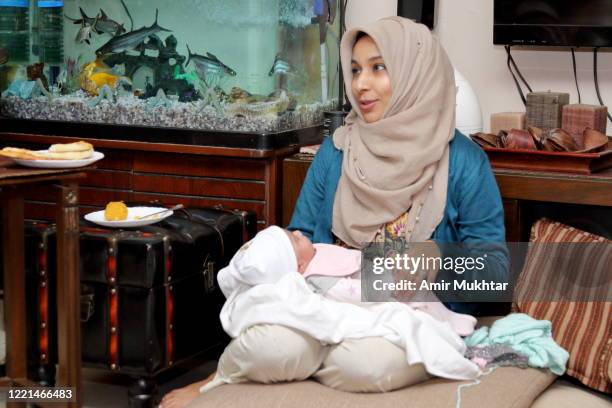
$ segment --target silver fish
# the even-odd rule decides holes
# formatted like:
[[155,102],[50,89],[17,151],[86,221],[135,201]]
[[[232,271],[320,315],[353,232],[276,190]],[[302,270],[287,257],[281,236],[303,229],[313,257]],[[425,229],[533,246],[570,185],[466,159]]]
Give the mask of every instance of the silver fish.
[[75,19],[71,18],[66,15],[64,15],[67,19],[73,22],[73,24],[87,25],[90,26],[94,25],[96,19],[87,16],[84,11],[81,7],[79,7],[80,15],[81,13],[81,18],[79,19]]
[[207,52],[205,56],[191,53],[189,46],[187,44],[188,54],[188,58],[186,66],[193,60],[197,70],[204,74],[204,76],[213,75],[223,75],[236,76],[236,72],[232,69],[220,61],[216,56],[212,54]]
[[272,66],[267,76],[280,75],[285,75],[296,72],[294,68],[290,63],[283,59],[280,54],[277,54],[274,61]]
[[155,22],[149,27],[143,27],[137,30],[116,36],[111,39],[96,51],[96,54],[101,55],[124,52],[136,48],[149,37],[161,31],[170,32],[172,31],[164,28],[163,28],[157,24],[158,16],[158,10],[156,10],[156,15]]
[[[101,8],[99,14],[94,18],[89,17],[82,8],[79,8],[81,19],[74,19],[65,15],[66,18],[76,24],[80,24],[81,28],[77,36],[77,42],[81,42],[85,41],[89,44],[88,40],[91,36],[92,31],[98,34],[109,34],[113,36],[120,35],[126,31],[122,23],[120,24],[113,20],[109,19],[105,12]],[[88,33],[87,40],[84,39]]]
[[95,22],[93,26],[94,31],[98,34],[106,33],[115,36],[120,35],[126,32],[126,31],[123,25],[111,19],[109,19],[105,12],[100,8],[100,13],[97,17]]
[[82,25],[82,26],[79,30],[75,39],[75,43],[80,43],[84,42],[88,44],[90,44],[91,34],[93,27],[94,26],[88,25]]

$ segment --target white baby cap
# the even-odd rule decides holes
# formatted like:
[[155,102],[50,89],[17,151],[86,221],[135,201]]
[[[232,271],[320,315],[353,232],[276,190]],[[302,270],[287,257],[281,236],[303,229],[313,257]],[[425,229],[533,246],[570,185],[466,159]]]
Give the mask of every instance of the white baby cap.
[[277,226],[271,226],[259,232],[251,241],[243,245],[231,260],[227,271],[220,271],[230,274],[242,283],[251,286],[267,283],[275,283],[288,273],[297,273],[297,259],[291,242],[285,230]]

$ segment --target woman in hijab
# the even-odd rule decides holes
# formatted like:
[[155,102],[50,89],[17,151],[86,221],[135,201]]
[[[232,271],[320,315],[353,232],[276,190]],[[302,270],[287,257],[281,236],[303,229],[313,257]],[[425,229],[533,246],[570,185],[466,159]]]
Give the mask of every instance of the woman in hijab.
[[[346,124],[323,142],[307,174],[289,229],[299,230],[315,243],[341,243],[358,249],[367,243],[402,236],[407,242],[466,243],[501,243],[505,241],[503,209],[499,192],[487,158],[480,148],[454,129],[456,90],[452,66],[440,43],[425,26],[400,17],[392,17],[346,32],[341,41],[341,61],[349,100],[353,108],[346,119]],[[332,388],[355,392],[382,392],[401,388],[427,379],[428,375],[421,364],[407,365],[405,351],[385,339],[373,337],[346,340],[336,345],[324,345],[302,332],[282,326],[259,324],[247,329],[227,347],[219,362],[217,377],[266,383],[301,380],[311,377]],[[488,278],[504,281],[507,271],[507,253],[502,247],[487,253]],[[199,389],[211,378],[167,395],[161,403],[164,408],[181,407],[196,396]],[[456,312],[477,313],[477,303],[447,303]]]

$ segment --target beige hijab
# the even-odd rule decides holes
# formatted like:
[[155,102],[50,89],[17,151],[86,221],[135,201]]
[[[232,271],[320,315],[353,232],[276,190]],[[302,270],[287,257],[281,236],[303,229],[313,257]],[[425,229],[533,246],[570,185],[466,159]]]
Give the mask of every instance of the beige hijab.
[[[455,120],[455,85],[453,68],[438,40],[425,26],[400,17],[391,17],[346,32],[341,41],[341,60],[348,97],[353,107],[346,119],[346,125],[338,129],[333,136],[335,146],[344,151],[341,175],[334,200],[332,232],[347,244],[358,248],[371,241],[381,226],[394,220],[410,209],[406,233],[407,240],[418,242],[428,240],[443,216],[447,197],[449,143],[454,134]],[[364,32],[376,42],[391,80],[392,96],[382,119],[373,123],[366,123],[351,92],[352,73],[351,68],[352,51],[358,32]]]

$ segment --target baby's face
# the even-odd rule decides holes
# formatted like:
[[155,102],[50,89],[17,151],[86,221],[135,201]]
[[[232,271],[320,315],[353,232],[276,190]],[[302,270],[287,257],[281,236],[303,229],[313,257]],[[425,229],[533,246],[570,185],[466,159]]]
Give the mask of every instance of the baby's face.
[[298,271],[303,274],[305,270],[309,263],[315,255],[315,249],[311,241],[298,230],[292,232],[285,229],[290,239],[292,244],[296,255],[298,266]]

